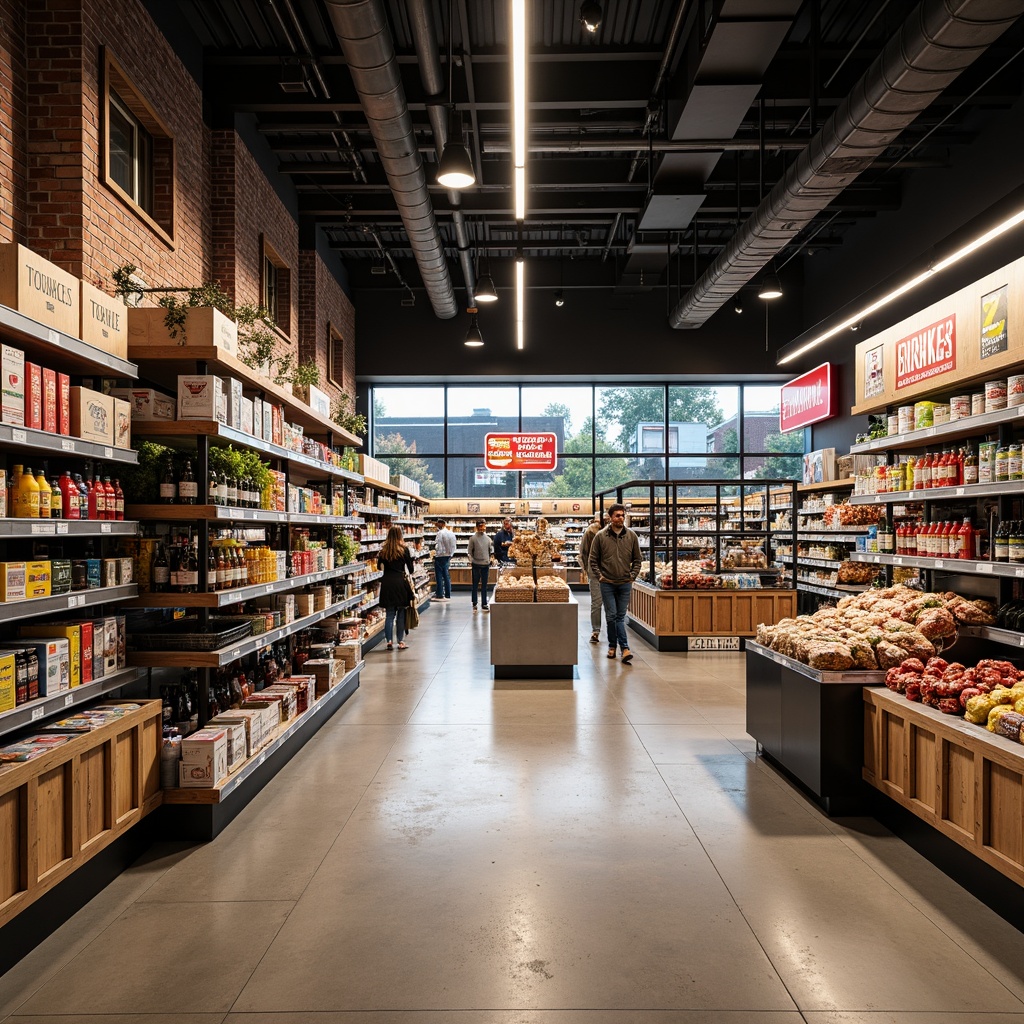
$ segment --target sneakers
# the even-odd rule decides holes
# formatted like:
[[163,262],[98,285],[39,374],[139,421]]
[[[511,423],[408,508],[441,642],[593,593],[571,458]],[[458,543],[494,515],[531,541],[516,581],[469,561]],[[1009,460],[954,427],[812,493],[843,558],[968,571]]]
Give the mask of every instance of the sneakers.
[[623,650],[621,659],[624,664],[628,664],[632,662],[633,658],[632,652],[627,648]]
[[599,643],[599,631],[594,630],[592,633],[590,639],[590,643],[595,645]]
[[472,609],[473,613],[476,613],[478,610],[477,606],[475,605],[473,605]]
[[483,605],[482,611],[485,613],[489,613],[489,607],[485,605],[484,607]]
[[610,648],[607,654],[607,658],[610,660],[614,660],[616,656],[616,652],[615,648]]

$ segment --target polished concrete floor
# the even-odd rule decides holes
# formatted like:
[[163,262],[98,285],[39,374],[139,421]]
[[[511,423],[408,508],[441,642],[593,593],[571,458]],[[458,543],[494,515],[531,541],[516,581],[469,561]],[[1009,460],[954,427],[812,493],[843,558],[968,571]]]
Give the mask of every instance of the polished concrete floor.
[[0,1019],[168,1024],[637,1024],[967,1024],[1024,1022],[1024,937],[869,819],[829,820],[757,756],[745,729],[742,654],[656,654],[637,639],[633,666],[605,660],[606,645],[590,646],[586,595],[581,595],[579,676],[569,689],[492,681],[488,657],[489,616],[471,614],[467,595],[429,609],[404,652],[371,651],[357,693],[214,843],[157,847],[0,980]]

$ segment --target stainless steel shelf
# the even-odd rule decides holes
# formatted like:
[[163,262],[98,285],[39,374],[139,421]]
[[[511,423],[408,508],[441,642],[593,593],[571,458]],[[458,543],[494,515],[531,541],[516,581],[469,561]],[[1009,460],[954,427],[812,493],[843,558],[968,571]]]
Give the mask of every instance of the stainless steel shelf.
[[956,440],[988,433],[1002,424],[1013,423],[1024,417],[1024,406],[958,419],[948,423],[912,431],[905,434],[889,436],[850,446],[850,454],[912,449],[924,447],[931,442]]
[[130,585],[102,588],[96,588],[57,596],[0,604],[0,622],[7,622],[39,617],[50,614],[113,602],[120,602],[137,596],[137,586]]
[[1024,563],[1009,563],[957,558],[935,558],[884,553],[872,553],[856,552],[851,554],[851,560],[876,564],[912,567],[971,575],[1004,577],[1009,578],[1024,578]]
[[49,458],[62,457],[86,458],[134,465],[138,463],[137,451],[99,444],[78,438],[52,434],[39,430],[0,423],[0,446],[14,447],[27,453],[41,453]]
[[995,481],[988,483],[921,489],[909,491],[889,492],[869,495],[852,495],[849,500],[850,504],[875,504],[880,505],[930,502],[961,498],[974,498],[1024,494],[1024,481]]
[[138,523],[133,520],[116,521],[53,519],[7,519],[0,519],[0,538],[9,537],[61,536],[92,537],[109,535],[114,536],[135,536],[138,531]]

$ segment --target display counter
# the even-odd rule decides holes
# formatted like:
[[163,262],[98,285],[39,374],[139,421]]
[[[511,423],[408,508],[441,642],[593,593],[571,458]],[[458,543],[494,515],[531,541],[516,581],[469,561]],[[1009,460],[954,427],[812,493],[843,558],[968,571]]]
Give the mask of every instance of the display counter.
[[571,594],[568,602],[550,602],[530,603],[490,601],[490,657],[496,679],[525,678],[573,679],[578,657],[578,604]]
[[829,814],[862,813],[865,793],[861,772],[863,739],[862,709],[864,686],[883,685],[883,671],[821,671],[777,653],[750,639],[746,644],[746,731],[757,740],[763,754],[806,788]]
[[797,591],[789,589],[662,590],[638,581],[633,584],[628,611],[628,625],[659,651],[682,651],[690,649],[690,638],[697,637],[737,638],[733,649],[740,649],[743,639],[755,636],[758,624],[774,624],[797,613]]

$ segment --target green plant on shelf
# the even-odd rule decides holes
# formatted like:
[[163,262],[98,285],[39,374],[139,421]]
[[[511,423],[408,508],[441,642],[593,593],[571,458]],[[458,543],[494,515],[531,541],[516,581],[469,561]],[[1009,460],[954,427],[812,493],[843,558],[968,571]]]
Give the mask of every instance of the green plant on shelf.
[[184,465],[184,457],[172,449],[160,444],[144,440],[136,443],[138,454],[138,464],[122,466],[120,479],[126,503],[137,504],[150,504],[159,502],[159,487],[163,474],[168,453],[175,459],[176,475]]
[[366,435],[367,421],[364,415],[348,410],[352,399],[348,394],[343,392],[332,404],[332,420],[345,430],[358,436]]
[[359,555],[359,544],[348,533],[340,529],[335,531],[335,541],[336,557],[342,565],[351,563]]
[[320,372],[317,364],[313,361],[309,361],[299,364],[294,370],[290,379],[292,384],[303,387],[320,385]]
[[209,466],[218,473],[235,479],[248,478],[254,482],[260,494],[271,483],[272,478],[268,465],[264,463],[257,453],[249,450],[237,450],[231,445],[224,447],[217,446],[209,448]]

